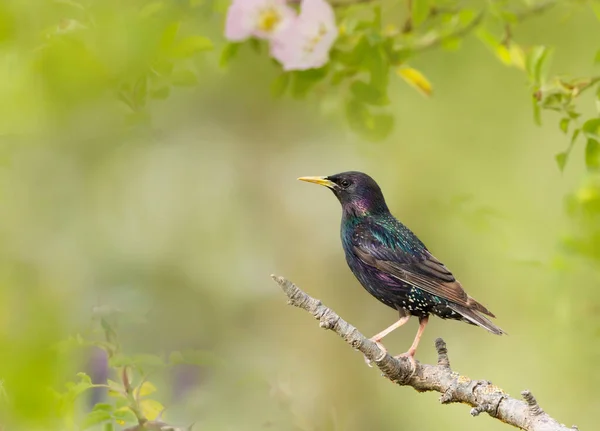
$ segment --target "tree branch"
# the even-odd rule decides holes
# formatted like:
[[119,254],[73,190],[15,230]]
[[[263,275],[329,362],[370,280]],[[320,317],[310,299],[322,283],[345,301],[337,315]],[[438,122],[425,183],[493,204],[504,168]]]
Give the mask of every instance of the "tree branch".
[[500,388],[485,380],[473,380],[451,370],[445,342],[441,338],[437,339],[435,344],[438,355],[438,365],[421,364],[417,361],[414,373],[410,362],[407,358],[396,359],[387,353],[380,350],[376,343],[369,340],[354,327],[316,299],[311,297],[285,278],[272,275],[289,299],[289,304],[307,311],[319,320],[322,328],[332,330],[351,346],[362,353],[376,365],[387,379],[402,386],[410,386],[419,392],[434,391],[442,394],[440,400],[441,404],[454,403],[462,403],[472,406],[471,415],[476,416],[482,412],[513,426],[529,431],[566,431],[578,430],[575,426],[571,428],[562,425],[542,410],[530,391],[522,391],[524,401],[512,398]]
[[460,27],[447,34],[426,37],[419,41],[413,48],[416,51],[423,51],[440,46],[445,42],[452,39],[465,37],[467,35],[481,24],[485,15],[485,10],[482,10],[468,23],[462,27]]

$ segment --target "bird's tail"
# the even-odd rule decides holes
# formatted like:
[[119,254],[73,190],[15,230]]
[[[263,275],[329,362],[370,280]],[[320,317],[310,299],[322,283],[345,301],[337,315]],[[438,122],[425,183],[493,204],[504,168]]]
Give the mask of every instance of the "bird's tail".
[[484,314],[491,317],[495,318],[496,316],[484,306],[473,298],[467,295],[468,298],[467,301],[468,308]]
[[[487,318],[478,313],[483,313],[485,312],[478,309],[480,307],[468,308],[462,305],[454,304],[448,304],[449,308],[460,314],[467,322],[481,327],[485,329],[494,334],[499,335],[508,334],[500,328],[494,324]],[[481,306],[487,312],[486,308],[477,303],[477,305]],[[485,314],[491,314],[489,311]]]

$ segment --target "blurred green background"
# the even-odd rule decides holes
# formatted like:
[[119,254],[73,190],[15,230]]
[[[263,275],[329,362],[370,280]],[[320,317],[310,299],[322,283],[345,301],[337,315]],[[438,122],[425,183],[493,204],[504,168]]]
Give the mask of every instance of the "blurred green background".
[[[488,379],[516,397],[524,389],[531,389],[543,408],[561,422],[589,430],[597,428],[600,345],[599,264],[564,249],[563,240],[582,227],[565,212],[565,198],[587,180],[581,150],[576,148],[563,174],[553,158],[566,144],[552,114],[545,114],[542,128],[534,124],[526,80],[521,71],[504,67],[477,38],[467,37],[460,51],[430,50],[411,61],[434,84],[434,97],[426,99],[394,75],[389,91],[396,123],[392,136],[380,143],[365,142],[350,131],[333,96],[325,104],[317,93],[302,101],[270,97],[271,80],[280,72],[266,56],[244,46],[226,69],[219,66],[225,3],[196,1],[41,1],[3,0],[0,7],[0,398],[4,404],[0,424],[11,430],[66,429],[48,388],[60,391],[80,370],[94,375],[94,347],[58,349],[55,345],[78,333],[99,335],[92,313],[102,307],[121,310],[117,332],[124,353],[167,355],[172,351],[197,349],[203,358],[198,368],[175,367],[152,377],[168,423],[183,425],[195,422],[201,430],[465,430],[503,430],[509,427],[484,415],[473,419],[464,405],[440,406],[437,393],[422,394],[390,384],[333,334],[321,330],[308,314],[286,306],[286,298],[268,276],[272,273],[286,276],[370,336],[393,322],[397,315],[366,294],[347,268],[339,239],[340,206],[329,191],[295,181],[301,175],[326,175],[348,170],[366,171],[380,183],[390,207],[459,278],[469,293],[491,309],[510,336],[496,337],[468,325],[433,319],[425,332],[417,358],[430,364],[437,359],[432,343],[438,336],[447,340],[452,368],[470,377]],[[552,72],[590,76],[600,27],[590,10],[574,7],[569,15],[558,8],[528,21],[514,31],[523,43],[556,46]],[[413,321],[386,339],[386,347],[395,354],[407,350],[418,325]],[[87,392],[75,415],[83,415],[90,407]],[[153,79],[139,83],[149,64],[156,73]],[[594,112],[594,100],[584,99],[583,112]],[[187,45],[176,47],[178,40],[200,34]],[[181,21],[177,36],[167,28]],[[164,68],[173,70],[166,83]]]

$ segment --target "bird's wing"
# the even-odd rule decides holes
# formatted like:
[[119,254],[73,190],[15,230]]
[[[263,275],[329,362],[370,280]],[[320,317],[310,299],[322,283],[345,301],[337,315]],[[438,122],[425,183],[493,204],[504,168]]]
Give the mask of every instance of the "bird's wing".
[[[468,295],[463,289],[460,283],[446,267],[446,266],[433,256],[417,238],[403,225],[400,234],[403,238],[393,237],[389,230],[384,227],[375,225],[369,225],[359,230],[353,239],[353,250],[357,257],[366,264],[431,294],[468,308],[474,309],[490,316],[494,317],[492,313]],[[417,246],[411,246],[416,239]]]

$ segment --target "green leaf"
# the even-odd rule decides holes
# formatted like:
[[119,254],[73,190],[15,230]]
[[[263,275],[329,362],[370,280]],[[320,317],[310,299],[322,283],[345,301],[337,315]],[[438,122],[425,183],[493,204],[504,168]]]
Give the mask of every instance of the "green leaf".
[[572,134],[569,146],[566,151],[560,153],[555,156],[556,161],[562,173],[568,160],[569,155],[582,129],[575,129]]
[[343,82],[346,79],[355,76],[357,72],[355,69],[351,68],[344,68],[342,69],[337,71],[333,73],[330,82],[332,86],[336,86]]
[[97,425],[109,420],[112,420],[112,416],[109,412],[101,410],[96,410],[89,413],[83,421],[81,425],[81,429],[84,430],[96,425]]
[[107,384],[109,388],[108,394],[109,396],[118,397],[123,397],[125,393],[125,389],[123,385],[112,380],[108,379],[107,380]]
[[412,0],[412,7],[411,14],[413,26],[418,27],[428,16],[430,12],[431,8],[431,0]]
[[565,133],[568,133],[568,127],[571,120],[570,118],[566,117],[561,119],[559,124],[560,130],[561,130]]
[[262,50],[262,47],[261,42],[259,39],[253,38],[249,40],[249,45],[253,50],[256,54],[260,54]]
[[362,81],[354,81],[351,86],[350,89],[355,98],[365,103],[372,105],[381,106],[389,104],[389,100],[387,96],[383,93],[376,87],[372,85],[366,83]]
[[317,69],[313,69],[302,71],[293,72],[291,93],[293,98],[300,99],[304,98],[315,85],[326,77],[328,71],[327,67]]
[[372,27],[373,27],[377,30],[381,28],[382,22],[382,9],[381,5],[376,4],[372,9],[373,13]]
[[544,46],[535,46],[527,56],[526,63],[526,69],[530,78],[533,82],[540,83],[544,81],[549,65],[549,61],[552,51],[551,49]]
[[479,28],[477,31],[477,36],[503,63],[507,65],[511,65],[512,63],[511,53],[505,44],[498,38],[490,32],[484,28]]
[[[406,48],[402,48],[397,50],[391,50],[387,51],[387,56],[391,65],[399,65],[403,63],[409,59],[413,55],[413,51]],[[450,39],[447,40],[451,43]]]
[[90,377],[85,373],[81,372],[76,375],[80,379],[78,383],[68,382],[66,386],[70,394],[77,396],[78,395],[88,389],[95,386],[92,382]]
[[159,44],[159,49],[161,53],[166,54],[170,52],[175,42],[180,26],[180,22],[176,21],[167,25],[163,31]]
[[78,373],[77,376],[79,379],[78,383],[72,382],[65,383],[67,390],[63,393],[54,392],[58,403],[58,410],[61,415],[72,417],[77,397],[90,388],[96,387],[99,385],[94,385],[88,375],[84,373]]
[[469,9],[461,9],[458,14],[458,18],[460,22],[463,26],[466,25],[470,24],[474,21],[473,20],[477,18],[478,14],[475,10]]
[[363,34],[358,40],[354,48],[350,51],[337,51],[338,57],[340,62],[346,66],[351,67],[358,67],[362,66],[364,59],[369,51],[372,49],[370,44],[365,36]]
[[441,47],[446,50],[449,51],[456,51],[460,49],[462,43],[462,39],[458,37],[450,37],[442,39],[441,43]]
[[103,431],[114,431],[114,427],[112,422],[108,422],[110,423],[105,423],[104,426]]
[[600,140],[600,118],[595,118],[589,120],[585,122],[582,128],[583,132],[587,138],[596,140]]
[[539,104],[539,102],[536,96],[532,94],[532,104],[534,119],[535,124],[539,126],[541,126],[542,123],[541,118],[541,108]]
[[363,69],[368,71],[371,77],[370,84],[377,87],[385,94],[389,80],[389,66],[390,64],[381,45],[377,45],[372,47],[366,52],[361,65]]
[[173,85],[178,86],[194,86],[198,84],[198,79],[196,75],[192,70],[186,69],[179,69],[174,72],[171,78]]
[[237,54],[241,45],[240,43],[227,43],[221,53],[220,59],[219,63],[220,67],[224,68],[228,66],[230,62]]
[[477,30],[476,34],[479,39],[493,51],[495,51],[496,47],[501,43],[499,39],[486,29],[481,27]]
[[581,131],[581,129],[575,129],[573,132],[570,143],[571,148],[575,143]]
[[600,144],[594,139],[588,139],[587,142],[585,152],[585,160],[588,170],[598,170],[600,167]]
[[272,82],[270,87],[271,95],[275,98],[282,97],[288,87],[291,80],[291,73],[283,73],[275,78]]
[[376,45],[380,44],[385,41],[384,40],[384,39],[379,31],[369,31],[366,35],[367,41],[372,45]]
[[98,403],[94,405],[93,410],[94,411],[101,411],[112,412],[114,408],[112,404],[104,403]]
[[137,418],[130,408],[128,407],[124,407],[120,409],[115,411],[113,415],[115,420],[120,421],[124,423],[130,423],[137,422]]
[[594,62],[596,64],[600,64],[600,50],[598,50],[595,55]]
[[561,172],[564,171],[564,168],[566,164],[568,156],[568,152],[566,151],[562,152],[555,155],[555,159]]
[[174,58],[187,58],[191,57],[195,54],[202,51],[212,50],[214,46],[211,40],[206,37],[194,35],[195,36],[189,36],[179,40],[173,48],[171,55]]

